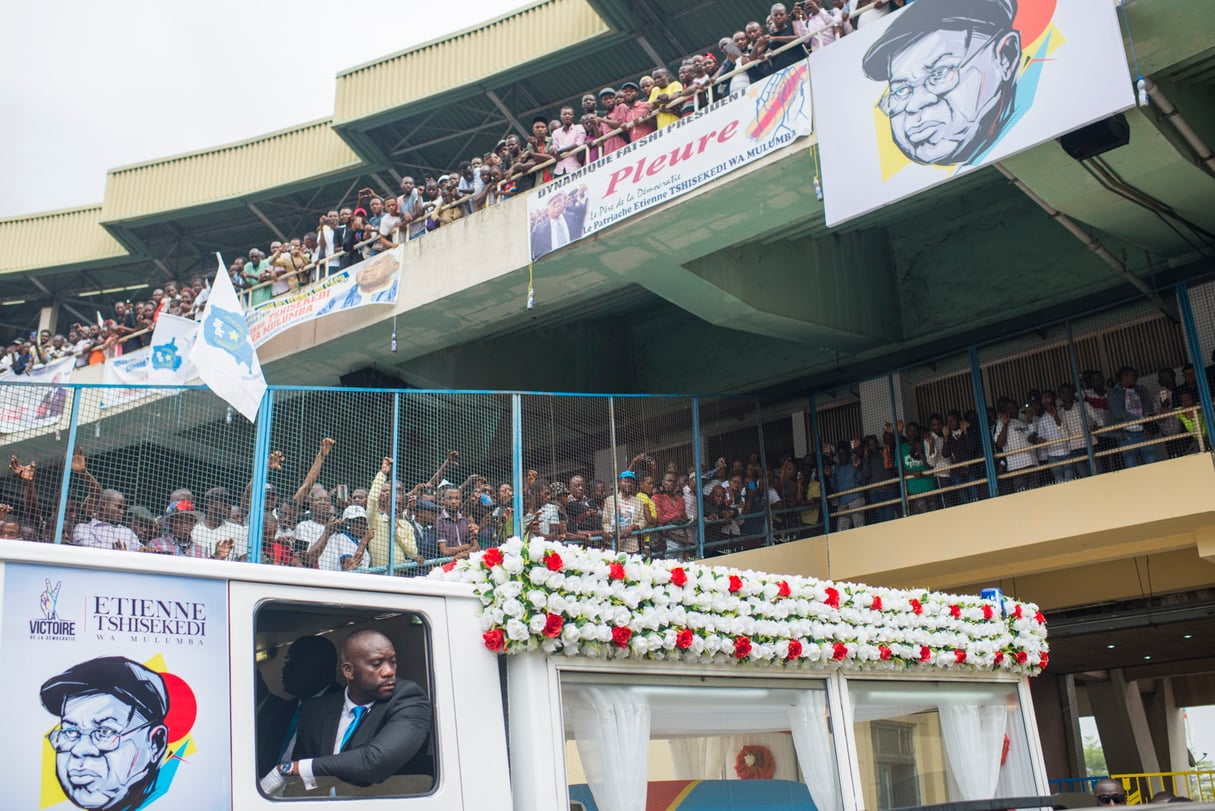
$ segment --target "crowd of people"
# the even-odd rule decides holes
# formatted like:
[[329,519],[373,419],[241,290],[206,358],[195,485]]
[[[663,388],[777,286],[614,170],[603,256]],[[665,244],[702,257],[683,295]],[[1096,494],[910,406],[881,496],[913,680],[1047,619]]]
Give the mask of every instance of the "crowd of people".
[[[686,558],[736,552],[824,531],[824,515],[835,531],[891,519],[905,510],[915,514],[987,498],[989,464],[995,468],[999,493],[1015,492],[1199,451],[1203,432],[1196,369],[1186,364],[1180,371],[1161,369],[1152,393],[1127,366],[1109,381],[1096,369],[1084,373],[1081,391],[1069,384],[1028,392],[1024,404],[1003,396],[983,415],[954,409],[925,421],[886,423],[881,433],[828,442],[800,458],[787,453],[769,467],[758,451],[745,459],[720,457],[706,470],[659,464],[649,453],[637,454],[611,482],[579,472],[556,480],[529,469],[522,483],[520,525],[527,534],[582,545],[661,557]],[[263,495],[261,562],[335,571],[395,569],[416,572],[437,560],[466,557],[476,550],[503,542],[516,532],[514,484],[472,474],[456,485],[445,477],[459,462],[459,452],[451,451],[431,477],[408,488],[393,475],[395,461],[387,456],[368,466],[366,482],[325,486],[318,483],[335,441],[324,438],[303,480],[290,492],[280,490],[285,473],[283,453],[272,452],[266,460],[268,483]],[[164,511],[127,506],[125,494],[99,482],[79,447],[71,459],[72,498],[67,499],[60,542],[81,546],[239,561],[248,560],[253,481],[240,494],[215,485],[196,498],[189,489],[174,490]],[[0,538],[54,542],[56,516],[40,505],[35,464],[9,461],[23,493],[16,507],[0,503]]]
[[[398,196],[363,187],[352,205],[341,204],[318,215],[316,226],[295,237],[271,242],[266,250],[255,248],[231,261],[227,272],[248,307],[291,293],[312,281],[553,180],[699,110],[716,99],[735,93],[846,35],[912,0],[804,0],[789,7],[775,3],[763,23],[753,20],[718,43],[719,53],[697,54],[682,60],[675,74],[662,65],[635,80],[582,95],[579,107],[561,106],[555,118],[536,116],[531,122],[531,135],[508,134],[488,153],[470,156],[448,171],[422,177],[402,176]],[[117,302],[113,315],[94,324],[77,323],[57,336],[46,331],[12,342],[0,360],[0,370],[19,374],[61,357],[74,356],[79,366],[95,364],[146,345],[161,312],[201,319],[209,289],[208,280],[196,276],[187,284],[168,281],[153,290],[149,300]]]

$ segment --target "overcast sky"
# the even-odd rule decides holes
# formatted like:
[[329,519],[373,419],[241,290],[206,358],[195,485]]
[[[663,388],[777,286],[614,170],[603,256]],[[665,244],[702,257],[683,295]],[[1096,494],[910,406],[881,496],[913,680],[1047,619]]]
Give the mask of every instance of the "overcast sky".
[[336,72],[492,18],[528,3],[517,0],[463,0],[454,4],[403,0],[364,7],[312,0],[210,0],[188,3],[165,0],[63,0],[48,7],[35,3],[13,3],[5,9],[6,42],[0,54],[0,109],[7,111],[0,176],[0,217],[102,202],[106,169],[239,140],[332,115]]

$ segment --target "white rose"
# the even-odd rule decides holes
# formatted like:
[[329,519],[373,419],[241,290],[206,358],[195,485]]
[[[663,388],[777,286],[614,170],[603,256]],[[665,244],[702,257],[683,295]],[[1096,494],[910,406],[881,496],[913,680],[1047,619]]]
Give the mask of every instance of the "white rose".
[[534,634],[539,634],[543,632],[546,624],[546,616],[543,614],[535,614],[530,618],[528,625],[529,630]]
[[508,638],[513,641],[523,641],[529,639],[529,632],[527,627],[520,621],[516,619],[511,619],[506,624],[506,630]]
[[510,599],[502,603],[501,609],[506,616],[516,618],[521,617],[524,612],[524,607],[522,603],[515,599]]
[[507,555],[504,559],[502,568],[508,573],[513,576],[519,575],[524,570],[524,561],[519,555]]

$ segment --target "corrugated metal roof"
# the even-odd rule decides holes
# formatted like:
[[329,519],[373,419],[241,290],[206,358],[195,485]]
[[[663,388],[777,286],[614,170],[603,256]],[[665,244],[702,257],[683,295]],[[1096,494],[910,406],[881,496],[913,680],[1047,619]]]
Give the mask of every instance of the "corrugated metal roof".
[[102,210],[102,222],[113,223],[243,196],[359,168],[363,162],[332,129],[330,120],[322,120],[252,139],[207,150],[111,170],[108,174]]
[[339,127],[365,118],[372,117],[431,96],[450,93],[454,88],[474,83],[503,72],[518,69],[521,63],[534,61],[609,32],[608,26],[584,0],[544,0],[498,19],[338,74],[333,124]]
[[5,246],[0,252],[0,273],[4,274],[68,266],[84,263],[100,262],[128,256],[127,251],[100,225],[101,205],[94,205],[0,220],[0,245]]

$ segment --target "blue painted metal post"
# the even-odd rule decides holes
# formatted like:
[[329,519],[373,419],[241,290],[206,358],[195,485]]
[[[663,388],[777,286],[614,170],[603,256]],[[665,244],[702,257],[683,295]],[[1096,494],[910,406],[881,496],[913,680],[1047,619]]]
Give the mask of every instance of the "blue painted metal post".
[[392,457],[392,465],[385,486],[390,488],[390,511],[388,516],[389,536],[387,573],[390,577],[395,574],[395,546],[398,509],[396,480],[398,475],[400,393],[394,391],[393,398],[392,445],[391,453]]
[[256,563],[262,562],[262,532],[265,515],[265,493],[268,476],[268,461],[270,450],[273,407],[273,390],[268,389],[263,397],[256,426],[253,471],[248,522],[248,561]]
[[697,524],[696,559],[704,558],[704,544],[705,532],[703,486],[701,480],[703,469],[701,446],[699,404],[699,398],[693,396],[692,400],[693,444],[694,466],[696,475],[691,484],[695,490],[697,509]]
[[[824,469],[822,449],[823,445],[821,437],[815,398],[812,394],[810,398],[813,440],[815,445],[817,472],[820,494],[821,513],[823,525],[824,536],[830,536],[830,519],[827,495],[828,491],[827,483],[823,480],[824,474]],[[798,487],[809,486],[801,482]]]
[[63,469],[61,479],[61,488],[58,506],[54,538],[54,543],[58,544],[62,542],[62,537],[71,476],[71,462],[75,448],[82,395],[82,388],[73,386],[73,400],[70,415],[70,424]]
[[982,422],[981,435],[989,493],[989,498],[995,498],[998,493],[998,488],[993,439],[986,423],[986,402],[977,347],[972,345],[969,349],[972,383],[976,406],[976,414]]
[[1178,285],[1177,294],[1185,333],[1195,371],[1203,417],[1207,433],[1206,440],[1215,448],[1215,407],[1211,396],[1210,383],[1207,379],[1196,322],[1187,285]]
[[897,403],[892,373],[887,378],[891,409],[893,417],[894,439],[895,443],[894,454],[899,475],[899,483],[903,517],[909,516],[907,491],[902,459],[901,445],[902,435],[898,428],[899,418],[897,411]]
[[512,508],[513,516],[513,534],[519,538],[523,538],[523,490],[524,482],[523,459],[522,414],[521,394],[511,394],[512,422],[512,460],[513,500]]
[[1086,405],[1084,399],[1084,388],[1075,351],[1073,334],[1070,319],[1066,324],[1069,359],[1073,376],[1073,384],[1076,388],[1077,405],[1080,410],[1085,437],[1086,450],[1090,469],[1090,476],[1098,473],[1092,440],[1092,427],[1089,423]]

